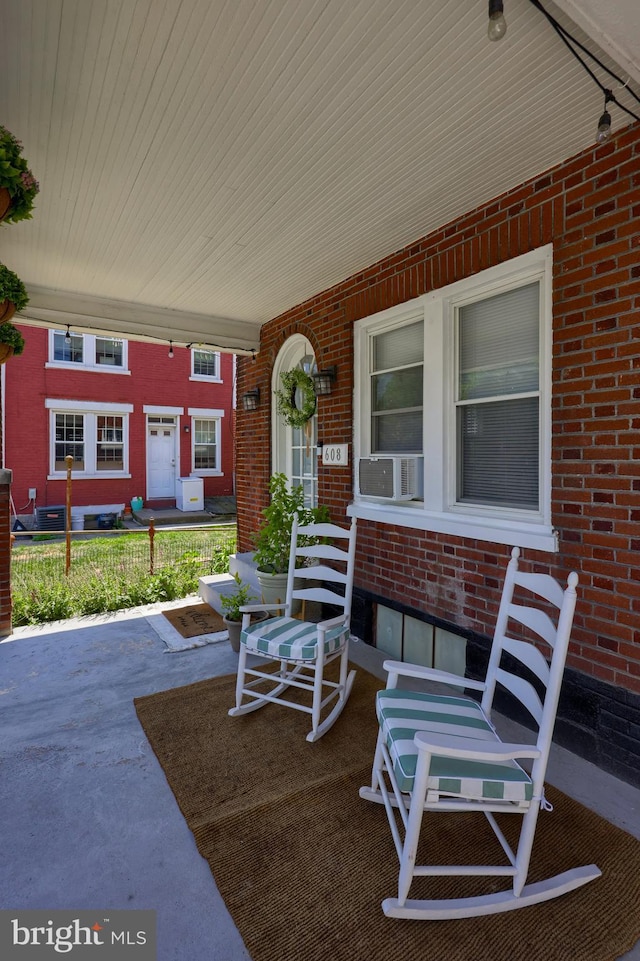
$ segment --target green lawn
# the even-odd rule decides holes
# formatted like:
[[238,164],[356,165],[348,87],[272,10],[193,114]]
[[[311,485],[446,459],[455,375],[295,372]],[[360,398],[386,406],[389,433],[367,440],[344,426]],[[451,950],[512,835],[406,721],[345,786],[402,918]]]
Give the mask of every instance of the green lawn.
[[236,525],[178,531],[155,530],[152,574],[148,532],[118,533],[88,539],[72,537],[70,571],[66,574],[66,544],[64,538],[39,541],[17,539],[13,547],[11,572],[14,626],[43,623],[59,619],[118,610],[158,601],[180,598],[197,592],[199,576],[227,572],[229,555],[236,550]]

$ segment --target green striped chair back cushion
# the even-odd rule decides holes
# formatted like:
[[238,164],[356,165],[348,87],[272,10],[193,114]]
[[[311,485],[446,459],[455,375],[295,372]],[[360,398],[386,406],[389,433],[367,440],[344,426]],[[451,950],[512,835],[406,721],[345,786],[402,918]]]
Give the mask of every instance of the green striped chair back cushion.
[[[241,632],[241,643],[246,646],[247,651],[283,659],[310,661],[317,657],[318,647],[318,633],[316,624],[301,621],[292,617],[281,616],[257,622]],[[325,656],[342,648],[348,628],[339,625],[325,634]]]
[[[391,759],[395,776],[401,791],[410,792],[413,787],[418,751],[414,744],[414,736],[418,731],[498,742],[498,737],[478,703],[467,697],[440,695],[395,689],[377,692],[377,715]],[[530,777],[514,760],[491,762],[432,756],[428,788],[447,795],[469,797],[476,799],[500,799],[514,801],[529,801],[533,795]]]

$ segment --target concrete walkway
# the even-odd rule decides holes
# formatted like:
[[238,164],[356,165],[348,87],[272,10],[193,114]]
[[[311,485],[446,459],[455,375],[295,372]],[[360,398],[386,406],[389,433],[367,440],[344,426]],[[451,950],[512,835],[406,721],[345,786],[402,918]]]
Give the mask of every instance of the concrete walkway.
[[[237,662],[227,640],[181,653],[167,653],[167,631],[173,631],[160,610],[182,602],[59,623],[43,629],[22,628],[0,645],[0,714],[2,729],[0,800],[0,907],[15,909],[151,909],[157,911],[158,961],[240,961],[249,957],[219,895],[209,869],[200,855],[135,714],[132,698],[234,671]],[[548,778],[553,783],[640,839],[640,792],[559,748],[554,750]],[[379,673],[381,657],[367,645],[352,644],[353,660]],[[640,961],[640,942],[625,958]]]
[[153,909],[157,912],[158,958],[162,961],[240,961],[249,957],[214,884],[209,867],[200,855],[135,714],[133,698],[235,670],[236,658],[227,641],[177,654],[169,653],[161,635],[168,623],[156,606],[115,616],[81,618],[36,632],[29,628],[17,629],[12,638],[0,644],[0,709],[2,732],[0,798],[0,907],[16,909]]

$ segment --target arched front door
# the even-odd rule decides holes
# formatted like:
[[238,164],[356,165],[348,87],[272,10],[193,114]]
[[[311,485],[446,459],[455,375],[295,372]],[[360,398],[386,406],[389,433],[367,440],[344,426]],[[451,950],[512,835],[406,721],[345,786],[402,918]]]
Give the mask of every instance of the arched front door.
[[[306,506],[317,506],[317,419],[315,415],[310,419],[310,430],[306,431],[302,429],[289,426],[277,412],[277,405],[274,398],[272,412],[272,473],[285,473],[292,486],[302,485],[304,489]],[[272,390],[274,393],[281,388],[280,374],[300,365],[309,372],[315,368],[315,357],[310,342],[302,335],[293,335],[281,348],[273,368]]]

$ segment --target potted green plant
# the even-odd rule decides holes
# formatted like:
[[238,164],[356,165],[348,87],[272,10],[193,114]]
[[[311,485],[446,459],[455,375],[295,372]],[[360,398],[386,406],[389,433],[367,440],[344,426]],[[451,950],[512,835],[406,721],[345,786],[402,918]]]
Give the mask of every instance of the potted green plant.
[[16,311],[22,310],[29,303],[29,298],[24,284],[16,274],[7,268],[4,264],[0,263],[0,323],[6,322],[12,318]]
[[24,351],[25,342],[23,337],[19,330],[11,323],[6,322],[0,324],[0,365],[14,355],[19,355]]
[[0,125],[0,219],[7,223],[15,223],[32,217],[34,199],[39,190],[39,185],[22,154],[23,144],[4,127]]
[[232,649],[237,653],[240,648],[240,638],[243,614],[241,608],[256,601],[250,586],[244,582],[236,572],[233,576],[236,583],[236,588],[232,593],[220,596],[223,615],[223,619],[228,631]]
[[270,504],[262,512],[264,520],[258,530],[252,535],[255,547],[254,560],[257,566],[257,575],[264,601],[270,603],[284,602],[289,561],[291,533],[294,516],[297,512],[301,524],[327,522],[330,514],[325,506],[306,508],[304,502],[304,490],[302,484],[290,487],[286,475],[282,473],[275,473],[270,480]]

